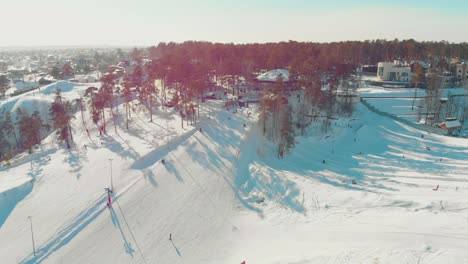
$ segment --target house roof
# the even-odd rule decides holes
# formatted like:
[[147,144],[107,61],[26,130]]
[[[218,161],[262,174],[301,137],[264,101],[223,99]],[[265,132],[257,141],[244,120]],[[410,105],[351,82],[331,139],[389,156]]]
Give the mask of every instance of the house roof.
[[441,124],[444,125],[449,129],[454,129],[459,128],[461,127],[461,123],[457,120],[452,120],[454,121],[446,121]]
[[259,75],[257,78],[258,81],[271,82],[276,82],[279,76],[281,75],[283,79],[283,82],[288,82],[289,80],[289,71],[285,69],[275,69]]

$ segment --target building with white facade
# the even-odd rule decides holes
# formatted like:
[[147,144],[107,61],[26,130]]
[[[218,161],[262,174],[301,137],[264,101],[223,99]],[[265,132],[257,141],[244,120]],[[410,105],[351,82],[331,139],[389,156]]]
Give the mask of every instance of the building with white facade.
[[409,82],[411,79],[411,68],[409,65],[405,64],[400,61],[396,60],[398,61],[390,62],[379,62],[378,64],[377,77],[379,81],[404,82]]

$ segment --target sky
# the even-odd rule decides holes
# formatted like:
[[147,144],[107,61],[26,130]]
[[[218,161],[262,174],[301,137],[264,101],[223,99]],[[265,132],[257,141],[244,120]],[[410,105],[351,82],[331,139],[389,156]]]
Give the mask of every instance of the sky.
[[71,46],[100,45],[123,46],[143,46],[154,45],[160,42],[181,42],[187,40],[242,43],[289,41],[287,40],[322,42],[375,39],[413,39],[421,41],[436,40],[434,41],[468,42],[468,0],[354,0],[239,0],[235,1],[219,0],[2,0],[0,20],[1,29],[0,46]]

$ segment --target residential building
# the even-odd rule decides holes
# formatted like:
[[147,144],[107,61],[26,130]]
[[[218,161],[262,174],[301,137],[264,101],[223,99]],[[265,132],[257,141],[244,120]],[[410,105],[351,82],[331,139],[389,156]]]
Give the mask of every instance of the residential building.
[[379,62],[378,64],[377,77],[379,81],[403,82],[409,82],[411,79],[411,67],[408,65],[398,60],[397,60],[393,62]]

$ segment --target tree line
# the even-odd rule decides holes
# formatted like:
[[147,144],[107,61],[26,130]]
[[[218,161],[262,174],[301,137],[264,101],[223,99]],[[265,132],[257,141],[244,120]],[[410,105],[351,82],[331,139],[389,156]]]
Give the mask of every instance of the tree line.
[[[290,90],[304,89],[304,97],[293,117],[288,102],[290,94],[284,92],[284,81],[278,80],[271,84],[269,89],[265,89],[260,99],[261,119],[266,134],[268,118],[273,125],[270,132],[272,141],[278,142],[278,153],[289,150],[294,144],[293,136],[297,133],[304,133],[304,126],[323,116],[324,130],[328,128],[336,113],[351,113],[352,105],[349,101],[337,102],[337,87],[345,87],[347,91],[358,65],[375,63],[399,58],[420,60],[448,58],[468,59],[468,43],[428,42],[419,42],[411,40],[394,40],[351,41],[328,43],[298,42],[294,41],[258,44],[226,44],[205,42],[163,43],[144,49],[135,49],[129,53],[116,52],[115,60],[128,60],[134,64],[124,73],[110,71],[101,78],[101,87],[89,87],[86,91],[85,97],[75,102],[66,102],[58,91],[49,111],[49,120],[42,120],[39,112],[28,113],[25,109],[18,109],[13,121],[11,113],[3,111],[0,117],[0,149],[3,154],[14,149],[18,151],[32,148],[52,128],[58,131],[59,139],[71,148],[72,136],[71,121],[73,117],[73,106],[79,106],[82,114],[88,103],[93,123],[99,127],[100,134],[106,133],[107,125],[111,119],[117,131],[114,109],[122,104],[125,108],[125,126],[128,130],[132,113],[131,104],[135,101],[148,110],[152,123],[156,102],[169,106],[174,106],[182,118],[182,124],[195,123],[198,117],[198,107],[202,96],[210,87],[220,82],[226,84],[232,94],[239,96],[241,87],[255,87],[255,74],[264,69],[284,68],[289,70],[290,74],[287,84]],[[106,114],[106,109],[110,109],[110,118]]]

